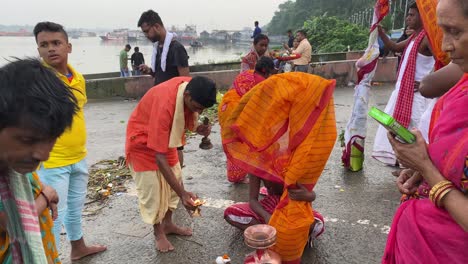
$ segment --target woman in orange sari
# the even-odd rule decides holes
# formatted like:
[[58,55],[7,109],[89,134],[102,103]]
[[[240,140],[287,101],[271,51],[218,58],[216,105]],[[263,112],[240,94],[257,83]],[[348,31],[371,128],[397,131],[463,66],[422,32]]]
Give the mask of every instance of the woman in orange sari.
[[[231,131],[227,122],[227,119],[238,104],[241,98],[256,85],[270,76],[274,70],[274,64],[272,59],[267,57],[261,57],[255,66],[255,70],[250,70],[240,73],[235,79],[233,83],[233,87],[225,94],[218,108],[218,115],[222,138]],[[227,162],[227,175],[228,181],[235,183],[245,182],[247,174],[244,170],[234,165],[228,157]]]
[[336,125],[333,100],[333,93],[335,86],[335,80],[327,80],[317,76],[309,74],[295,72],[275,75],[258,84],[248,93],[243,96],[238,105],[232,112],[226,122],[231,124],[230,131],[223,134],[223,145],[226,155],[234,164],[247,172],[267,181],[282,184],[283,191],[279,201],[267,223],[277,229],[277,242],[273,250],[281,256],[283,263],[300,263],[303,251],[309,237],[309,231],[315,219],[310,201],[296,200],[290,197],[290,190],[298,189],[304,187],[311,193],[318,180],[332,151],[336,138]]
[[400,263],[466,263],[466,255],[462,249],[468,248],[468,115],[468,52],[466,48],[468,44],[468,6],[465,0],[440,0],[437,9],[437,20],[443,31],[444,35],[442,47],[451,57],[453,63],[458,65],[464,73],[462,79],[447,93],[439,99],[433,110],[429,135],[429,142],[427,146],[419,131],[412,130],[418,140],[413,144],[402,144],[389,135],[389,139],[400,163],[410,170],[402,171],[397,182],[400,191],[408,196],[398,209],[394,218],[382,262],[387,264]]

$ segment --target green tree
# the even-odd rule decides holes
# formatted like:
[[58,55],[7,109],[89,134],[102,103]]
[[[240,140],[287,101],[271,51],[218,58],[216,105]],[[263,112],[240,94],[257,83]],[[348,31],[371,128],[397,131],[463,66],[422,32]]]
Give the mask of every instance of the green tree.
[[306,30],[309,41],[313,47],[314,53],[339,52],[347,51],[349,45],[351,50],[361,50],[367,48],[369,32],[367,28],[361,27],[346,20],[336,17],[329,17],[324,16],[320,17],[314,17],[304,23],[303,29]]

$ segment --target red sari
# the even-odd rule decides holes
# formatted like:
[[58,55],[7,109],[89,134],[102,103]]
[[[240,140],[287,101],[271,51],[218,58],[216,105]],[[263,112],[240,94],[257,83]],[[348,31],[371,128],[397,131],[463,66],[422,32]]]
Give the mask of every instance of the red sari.
[[[468,235],[446,210],[438,208],[427,198],[429,188],[426,182],[418,189],[419,199],[411,199],[402,203],[398,209],[394,218],[382,262],[384,263],[467,263],[466,256],[463,250],[468,248]],[[442,175],[449,180],[461,191],[466,193],[467,189],[466,180],[466,160],[468,153],[468,74],[465,74],[458,84],[453,88],[437,102],[432,115],[430,135],[430,143],[428,147],[429,156]]]

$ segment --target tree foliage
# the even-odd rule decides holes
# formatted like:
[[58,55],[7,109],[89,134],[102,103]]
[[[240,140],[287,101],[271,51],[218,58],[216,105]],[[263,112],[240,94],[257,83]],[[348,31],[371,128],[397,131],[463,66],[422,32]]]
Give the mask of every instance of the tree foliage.
[[337,52],[342,52],[347,51],[349,46],[351,50],[361,50],[367,48],[369,32],[368,29],[351,23],[346,20],[335,17],[328,17],[323,16],[319,17],[315,17],[305,22],[302,28],[306,30],[309,41],[313,47],[315,53]]
[[[288,29],[295,31],[303,27],[305,21],[314,18],[312,17],[335,16],[341,19],[350,20],[351,16],[361,11],[370,10],[374,5],[377,0],[295,0],[297,1],[289,0],[279,5],[279,9],[275,12],[271,22],[266,26],[266,30],[271,34],[276,34],[281,35],[285,34]],[[402,28],[404,21],[403,17],[406,0],[393,0],[390,13],[387,18],[394,17],[393,21],[387,20],[386,26],[389,28]]]

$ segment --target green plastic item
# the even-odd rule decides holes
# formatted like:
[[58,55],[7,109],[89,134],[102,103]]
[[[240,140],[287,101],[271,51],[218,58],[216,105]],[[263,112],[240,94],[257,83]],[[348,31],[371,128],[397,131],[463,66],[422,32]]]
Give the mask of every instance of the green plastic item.
[[410,131],[400,124],[391,116],[382,111],[375,107],[372,107],[368,114],[377,121],[389,131],[394,134],[396,139],[397,139],[403,143],[407,143],[410,144],[415,142],[416,138]]
[[350,171],[356,172],[362,170],[363,166],[364,159],[364,155],[359,149],[354,146],[351,146],[350,166],[349,169]]

